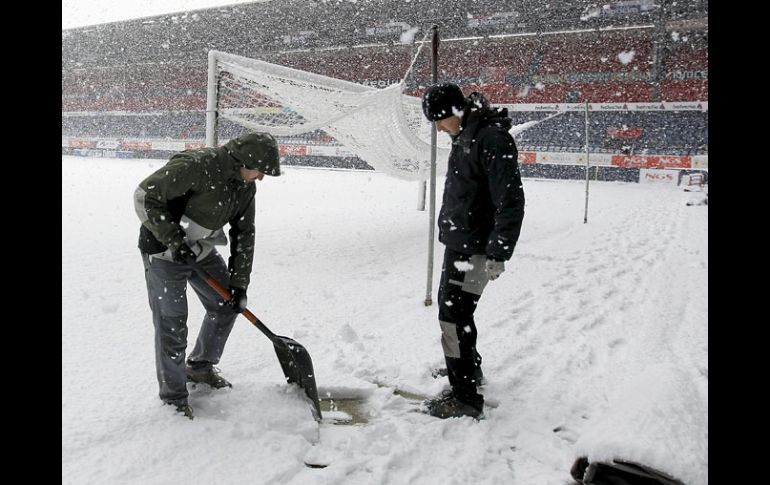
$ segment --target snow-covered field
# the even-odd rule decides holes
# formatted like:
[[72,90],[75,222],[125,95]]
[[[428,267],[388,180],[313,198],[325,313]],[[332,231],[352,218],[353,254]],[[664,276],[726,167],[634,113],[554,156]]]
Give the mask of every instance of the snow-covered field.
[[[306,347],[313,359],[320,392],[369,394],[369,424],[362,426],[317,425],[296,387],[286,385],[271,342],[240,316],[219,366],[234,388],[215,392],[194,389],[189,400],[197,415],[193,422],[178,416],[158,399],[154,367],[153,330],[137,243],[139,221],[133,210],[132,194],[136,184],[166,161],[94,159],[62,156],[62,482],[66,484],[470,484],[564,485],[571,482],[568,470],[577,456],[636,460],[669,473],[691,485],[708,483],[707,206],[685,206],[692,196],[675,187],[595,182],[590,185],[589,222],[583,225],[585,182],[524,179],[526,214],[518,246],[502,277],[487,287],[476,314],[488,398],[500,401],[479,423],[469,418],[441,420],[410,411],[412,404],[374,382],[437,394],[448,382],[431,378],[430,369],[443,363],[436,305],[425,307],[428,215],[416,210],[418,185],[374,173],[285,168],[284,175],[257,183],[257,246],[248,306],[275,333],[292,337]],[[190,342],[197,336],[203,309],[190,290]],[[436,244],[432,294],[435,300],[444,246]],[[305,461],[329,464],[323,469],[306,468]]]

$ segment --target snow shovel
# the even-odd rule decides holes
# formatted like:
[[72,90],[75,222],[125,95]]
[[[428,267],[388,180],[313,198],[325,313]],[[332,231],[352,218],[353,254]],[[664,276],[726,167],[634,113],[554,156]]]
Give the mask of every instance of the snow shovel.
[[[245,309],[241,314],[263,333],[273,342],[277,356],[288,383],[297,383],[303,389],[313,405],[313,416],[316,421],[320,422],[322,418],[320,405],[311,357],[306,349],[300,344],[291,338],[274,334],[249,310]],[[191,258],[186,260],[198,275],[208,283],[224,300],[229,302],[232,298],[230,292],[215,280]]]

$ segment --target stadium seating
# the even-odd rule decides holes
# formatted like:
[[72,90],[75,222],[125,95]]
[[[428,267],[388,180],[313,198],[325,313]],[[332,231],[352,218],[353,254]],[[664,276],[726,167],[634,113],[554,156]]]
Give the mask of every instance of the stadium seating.
[[[408,2],[312,2],[308,0],[287,0],[280,2],[258,2],[62,31],[62,136],[135,137],[200,140],[205,136],[206,51],[217,49],[346,80],[382,87],[399,81],[409,66],[416,48],[401,41],[420,40],[432,23],[441,26],[440,79],[459,83],[467,93],[476,89],[495,103],[616,103],[708,101],[708,54],[707,29],[708,3],[704,0],[681,0],[661,11],[648,2],[625,2],[622,8],[598,9],[586,0],[566,0],[552,3],[511,1],[415,0]],[[708,113],[627,113],[596,113],[590,135],[599,150],[693,153],[708,152]],[[558,150],[583,148],[584,131],[576,128],[582,121],[580,113],[568,113],[520,134],[520,145]],[[431,78],[427,62],[415,65],[410,93],[420,94]],[[334,144],[322,131],[287,140],[315,144]],[[535,119],[545,113],[511,113],[517,123]],[[222,137],[241,132],[242,128],[223,123]],[[657,29],[649,26],[661,22],[681,28]],[[625,30],[596,30],[611,26]],[[243,22],[231,22],[236,14]],[[250,29],[236,28],[247,23]]]

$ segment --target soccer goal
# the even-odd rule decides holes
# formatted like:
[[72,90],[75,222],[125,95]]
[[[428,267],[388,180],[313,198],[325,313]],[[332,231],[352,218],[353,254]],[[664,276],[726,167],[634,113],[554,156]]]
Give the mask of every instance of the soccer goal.
[[[431,125],[422,114],[420,97],[406,94],[415,90],[407,84],[407,72],[400,83],[381,89],[219,51],[209,51],[206,123],[206,146],[217,146],[220,135],[220,125],[224,120],[250,130],[268,132],[277,137],[296,137],[322,132],[327,134],[376,170],[402,179],[421,181],[430,177],[431,141]],[[446,164],[450,146],[438,146],[437,160]]]

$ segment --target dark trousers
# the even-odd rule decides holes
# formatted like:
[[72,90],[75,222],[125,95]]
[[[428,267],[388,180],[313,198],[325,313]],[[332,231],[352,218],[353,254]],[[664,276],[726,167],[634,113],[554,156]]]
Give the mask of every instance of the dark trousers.
[[[224,300],[186,264],[167,261],[142,254],[150,308],[152,312],[155,331],[155,348],[156,368],[160,398],[167,403],[186,404],[188,395],[186,385],[185,358],[188,332],[187,323],[188,312],[186,292],[188,282],[198,296],[206,311],[196,343],[187,361],[188,365],[197,368],[206,368],[218,363],[220,359],[237,314],[224,305]],[[210,275],[226,288],[229,284],[229,272],[223,259],[216,251],[212,252],[198,263]]]
[[477,331],[473,315],[481,295],[489,280],[484,267],[486,255],[467,255],[446,247],[438,294],[439,310],[439,321],[442,333],[441,341],[447,367],[449,381],[456,393],[467,400],[478,401],[481,397],[477,392],[476,371],[481,365],[481,357],[476,350]]

